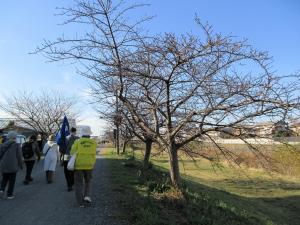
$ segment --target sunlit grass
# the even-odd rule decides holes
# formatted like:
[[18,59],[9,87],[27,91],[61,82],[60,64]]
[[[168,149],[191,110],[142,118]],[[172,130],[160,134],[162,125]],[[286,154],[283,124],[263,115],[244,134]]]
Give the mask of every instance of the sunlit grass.
[[[258,218],[263,222],[258,224],[298,225],[300,220],[298,216],[300,209],[298,202],[300,198],[300,182],[299,177],[284,176],[279,174],[267,172],[261,169],[254,168],[248,169],[244,167],[230,167],[226,162],[215,168],[208,160],[200,159],[192,160],[181,155],[180,169],[184,184],[185,190],[188,195],[196,199],[200,196],[201,201],[194,206],[200,209],[204,203],[209,205],[207,206],[215,208],[221,207],[228,213],[236,213],[237,217],[249,218],[253,216],[254,221]],[[134,190],[139,194],[140,198],[147,198],[147,186],[136,185],[136,173],[124,178],[125,169],[119,168],[121,177],[116,176],[117,183],[122,183],[121,187],[127,186]],[[157,154],[151,158],[152,165],[159,170],[167,172],[169,167],[168,158],[166,154]],[[149,216],[158,223],[160,217],[165,218],[164,216],[154,217],[158,212],[154,212],[150,207],[141,212],[146,218]],[[115,149],[107,149],[105,157],[112,159],[125,160],[123,155],[110,154]],[[143,151],[135,151],[134,155],[137,160],[141,160],[143,156]],[[192,212],[195,210],[193,206],[187,205],[187,213],[191,213],[191,218],[195,217]],[[125,157],[128,158],[133,155],[129,148]],[[163,194],[162,198],[169,198],[167,194]],[[245,216],[243,216],[243,210],[245,210]],[[205,195],[209,200],[207,203]],[[170,214],[175,213],[171,210]],[[224,215],[224,219],[228,215]],[[168,208],[163,210],[169,210]]]
[[[182,177],[192,181],[201,183],[214,188],[227,191],[233,194],[248,197],[284,197],[298,195],[300,196],[300,177],[286,176],[274,173],[267,172],[261,169],[227,166],[229,164],[223,163],[217,167],[207,160],[198,158],[194,160],[181,157],[183,160],[180,161],[180,169]],[[151,161],[154,165],[167,170],[169,166],[168,158],[166,154],[161,154],[151,158]],[[143,155],[142,151],[136,151],[135,156],[140,159],[142,159]]]

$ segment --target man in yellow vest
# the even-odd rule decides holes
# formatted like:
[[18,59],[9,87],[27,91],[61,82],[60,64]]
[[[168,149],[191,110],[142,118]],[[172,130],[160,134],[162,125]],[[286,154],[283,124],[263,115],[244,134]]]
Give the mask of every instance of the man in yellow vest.
[[75,193],[76,199],[80,207],[85,207],[84,203],[91,203],[90,190],[91,181],[92,175],[92,171],[94,167],[96,160],[96,148],[97,146],[96,141],[90,138],[91,132],[90,127],[85,127],[81,131],[82,137],[76,140],[72,146],[71,150],[70,155],[76,154],[76,158],[74,170],[74,179]]

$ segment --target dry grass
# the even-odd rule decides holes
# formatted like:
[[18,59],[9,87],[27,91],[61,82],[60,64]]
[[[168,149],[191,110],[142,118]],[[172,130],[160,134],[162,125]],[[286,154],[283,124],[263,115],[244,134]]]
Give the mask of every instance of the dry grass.
[[[185,198],[177,194],[172,190],[159,193],[154,191],[149,194],[149,183],[144,183],[147,185],[139,185],[135,187],[140,196],[147,196],[152,199],[150,204],[149,201],[138,215],[143,218],[138,224],[225,224],[229,216],[231,221],[236,221],[228,224],[250,224],[260,224],[269,225],[273,224],[284,225],[296,225],[300,224],[300,218],[299,214],[300,208],[300,176],[293,176],[277,171],[266,170],[262,167],[257,165],[257,161],[242,151],[236,151],[242,154],[237,156],[245,158],[238,166],[234,166],[223,160],[217,163],[212,163],[206,159],[200,158],[192,159],[183,154],[180,154],[181,161],[180,165],[180,169],[182,177],[185,181],[184,188]],[[163,171],[167,172],[169,167],[168,158],[167,154],[156,150],[152,156],[151,160],[155,170]],[[280,165],[291,166],[290,159],[296,159],[296,157],[285,156],[288,151],[284,149],[280,149],[273,152],[280,153],[281,159],[287,157],[286,163]],[[137,159],[142,159],[143,155],[143,151],[139,150],[134,154]],[[155,173],[151,175],[156,182],[160,183],[159,174]],[[172,221],[167,221],[167,217],[164,214],[176,219]],[[129,149],[128,155],[132,155]],[[281,168],[285,172],[285,166]],[[251,163],[244,163],[248,160]],[[175,223],[175,220],[182,221]],[[275,160],[278,164],[280,160]],[[128,182],[128,178],[123,182]],[[214,223],[215,219],[219,222]],[[198,216],[202,214],[201,218]]]
[[[223,160],[214,163],[202,158],[191,159],[184,154],[180,154],[180,170],[183,177],[193,181],[197,182],[235,194],[247,197],[285,197],[297,195],[300,195],[300,173],[290,173],[292,166],[296,172],[300,166],[300,160],[293,155],[289,155],[281,150],[280,158],[278,158],[278,151],[274,152],[272,160],[267,164],[263,166],[261,160],[256,158],[251,152],[240,151],[237,157],[241,159],[239,165],[231,164]],[[167,170],[169,167],[168,157],[166,153],[161,152],[158,154],[157,152],[152,155],[151,161],[154,165]],[[135,156],[141,159],[143,156],[143,151],[136,151]],[[285,157],[285,161],[280,160]]]

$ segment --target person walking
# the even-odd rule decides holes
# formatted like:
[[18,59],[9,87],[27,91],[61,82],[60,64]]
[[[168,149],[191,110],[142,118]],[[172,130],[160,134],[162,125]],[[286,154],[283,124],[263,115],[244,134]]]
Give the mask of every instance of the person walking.
[[0,146],[0,170],[2,174],[2,180],[1,184],[0,193],[2,195],[4,195],[5,190],[8,183],[7,196],[8,199],[13,199],[14,197],[14,189],[16,177],[17,172],[19,168],[23,169],[22,164],[22,157],[20,144],[16,143],[17,133],[13,131],[9,131],[7,135],[7,141]]
[[48,184],[52,183],[53,181],[54,174],[56,169],[56,165],[59,160],[59,149],[57,143],[55,143],[55,137],[54,135],[50,135],[48,139],[48,141],[45,145],[43,149],[44,159],[44,170],[46,173],[46,180]]
[[45,143],[43,136],[40,134],[38,134],[37,137],[37,141],[36,141],[40,151],[42,151]]
[[4,133],[2,129],[0,129],[0,145],[4,143],[6,140],[6,136],[5,138]]
[[74,142],[70,154],[72,155],[76,154],[76,159],[74,169],[74,176],[75,196],[78,203],[80,207],[84,207],[86,205],[83,203],[91,203],[90,191],[91,185],[92,173],[96,160],[96,141],[90,138],[91,132],[89,127],[85,128],[87,129],[82,129],[82,137]]
[[40,159],[40,150],[36,141],[37,139],[36,135],[32,135],[31,137],[30,135],[28,142],[24,143],[22,147],[22,151],[25,165],[26,165],[26,174],[25,178],[23,182],[26,185],[28,185],[33,179],[31,175],[36,160],[36,158],[38,162]]
[[69,160],[71,156],[70,155],[71,149],[74,143],[80,137],[76,136],[76,128],[72,127],[70,131],[71,131],[71,133],[70,135],[67,139],[66,151],[64,155],[63,156],[63,162],[65,178],[67,183],[67,187],[68,191],[72,191],[73,190],[74,180],[74,171],[71,171],[67,169],[67,167]]

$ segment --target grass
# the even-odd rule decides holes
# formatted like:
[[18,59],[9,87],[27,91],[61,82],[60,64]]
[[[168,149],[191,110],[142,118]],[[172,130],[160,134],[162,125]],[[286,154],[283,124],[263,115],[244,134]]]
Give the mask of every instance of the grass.
[[[114,187],[116,192],[120,194],[120,202],[126,210],[124,218],[132,224],[144,225],[159,224],[171,225],[181,224],[234,225],[242,224],[287,225],[300,225],[300,216],[298,215],[300,211],[300,179],[276,174],[269,174],[259,169],[243,170],[229,167],[225,165],[221,170],[215,170],[208,161],[200,159],[195,162],[194,161],[185,159],[180,167],[184,183],[184,187],[183,194],[177,192],[169,186],[167,173],[168,163],[166,156],[162,155],[156,157],[152,159],[152,163],[155,165],[153,169],[148,171],[141,175],[141,162],[129,159],[129,156],[118,156],[113,153],[112,149],[106,149],[103,154],[110,162]],[[138,158],[142,157],[141,153],[136,152],[135,156]]]
[[[261,169],[242,167],[231,167],[225,164],[223,164],[216,168],[208,160],[202,159],[191,160],[181,157],[180,168],[181,174],[183,178],[215,188],[226,191],[230,193],[245,197],[287,197],[296,195],[300,195],[300,177],[287,176],[276,173],[267,172]],[[167,156],[162,154],[150,160],[151,162],[159,168],[166,170],[169,168]],[[135,154],[138,159],[142,159],[142,153],[140,152]]]

